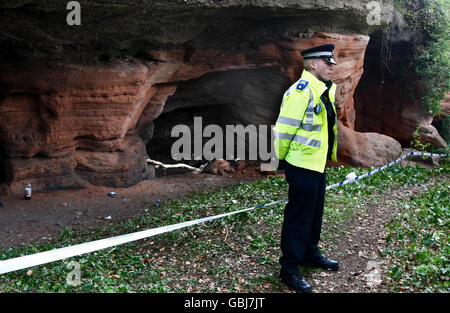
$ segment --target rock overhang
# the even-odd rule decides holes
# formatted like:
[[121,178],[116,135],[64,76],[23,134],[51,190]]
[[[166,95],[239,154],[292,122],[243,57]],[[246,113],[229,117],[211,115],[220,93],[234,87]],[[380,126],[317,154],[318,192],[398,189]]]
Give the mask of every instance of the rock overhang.
[[[371,166],[370,146],[361,143],[384,141],[386,137],[367,134],[361,135],[354,131],[355,117],[353,94],[363,72],[364,53],[371,31],[385,27],[389,19],[385,13],[378,26],[368,23],[369,1],[240,1],[186,1],[111,1],[104,3],[81,1],[82,26],[70,26],[66,24],[67,1],[17,1],[13,3],[0,3],[2,12],[0,41],[3,45],[0,84],[2,91],[0,125],[2,169],[0,175],[3,190],[21,192],[22,181],[33,179],[37,190],[84,187],[88,184],[114,186],[127,186],[152,177],[155,171],[145,163],[145,146],[153,136],[154,120],[164,111],[166,101],[175,94],[170,105],[177,106],[177,89],[180,84],[198,79],[209,73],[225,71],[245,71],[274,68],[285,76],[272,87],[280,88],[298,78],[302,68],[300,50],[315,45],[331,41],[337,45],[337,57],[342,60],[334,78],[339,85],[337,101],[339,123],[344,159],[360,166]],[[388,151],[386,159],[381,151],[400,148],[389,139],[374,151],[378,164],[400,151]],[[263,103],[267,125],[274,122],[272,115],[280,103]],[[250,112],[242,112],[246,121],[256,107],[252,103]],[[391,1],[381,2],[383,9],[389,8]]]
[[79,1],[81,8],[81,25],[68,25],[66,21],[68,1],[55,0],[39,1],[20,0],[13,2],[0,2],[1,15],[0,22],[1,29],[0,40],[4,48],[1,55],[4,59],[13,56],[24,56],[66,61],[72,63],[100,63],[111,57],[136,56],[150,48],[173,48],[177,47],[199,49],[245,49],[279,41],[286,37],[294,37],[318,31],[339,33],[368,35],[372,27],[366,20],[370,11],[367,5],[370,1],[319,1],[315,0],[303,1],[271,1],[267,0],[259,1],[244,0],[214,1],[199,0],[195,1],[132,1],[110,1],[106,2],[86,1]]

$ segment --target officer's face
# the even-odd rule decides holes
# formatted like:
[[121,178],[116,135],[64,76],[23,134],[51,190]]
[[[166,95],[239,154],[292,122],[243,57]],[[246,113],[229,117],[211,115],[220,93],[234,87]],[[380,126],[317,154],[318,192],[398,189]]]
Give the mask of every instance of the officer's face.
[[318,79],[324,82],[331,80],[331,76],[334,69],[334,64],[331,63],[323,59],[316,59],[315,62],[315,72]]

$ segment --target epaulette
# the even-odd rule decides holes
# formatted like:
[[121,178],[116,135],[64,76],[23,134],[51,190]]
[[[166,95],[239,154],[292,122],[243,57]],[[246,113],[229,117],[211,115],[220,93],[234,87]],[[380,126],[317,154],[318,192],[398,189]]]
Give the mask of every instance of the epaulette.
[[296,91],[297,90],[301,91],[305,89],[309,82],[304,80],[300,80],[296,87]]

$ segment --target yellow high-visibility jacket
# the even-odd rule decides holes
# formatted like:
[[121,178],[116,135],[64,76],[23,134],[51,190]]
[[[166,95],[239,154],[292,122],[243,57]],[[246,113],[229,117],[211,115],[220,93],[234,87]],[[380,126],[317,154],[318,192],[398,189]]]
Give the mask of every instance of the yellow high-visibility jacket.
[[[319,98],[327,88],[325,84],[308,71],[304,70],[299,80],[290,87],[284,94],[278,119],[273,130],[275,138],[274,144],[275,152],[279,160],[284,160],[295,166],[323,173],[325,169],[328,149],[328,126],[326,106],[324,100]],[[333,127],[334,139],[331,156],[333,161],[337,161],[337,118],[335,118],[335,122]],[[336,85],[333,83],[328,94],[336,117],[335,99]]]

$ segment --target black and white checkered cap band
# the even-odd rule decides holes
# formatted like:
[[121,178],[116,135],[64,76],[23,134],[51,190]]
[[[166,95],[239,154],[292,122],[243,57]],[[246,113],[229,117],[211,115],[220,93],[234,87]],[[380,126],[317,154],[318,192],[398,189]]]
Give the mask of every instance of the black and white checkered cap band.
[[332,58],[334,56],[332,52],[330,51],[321,51],[317,52],[314,52],[303,55],[304,59],[311,58]]

